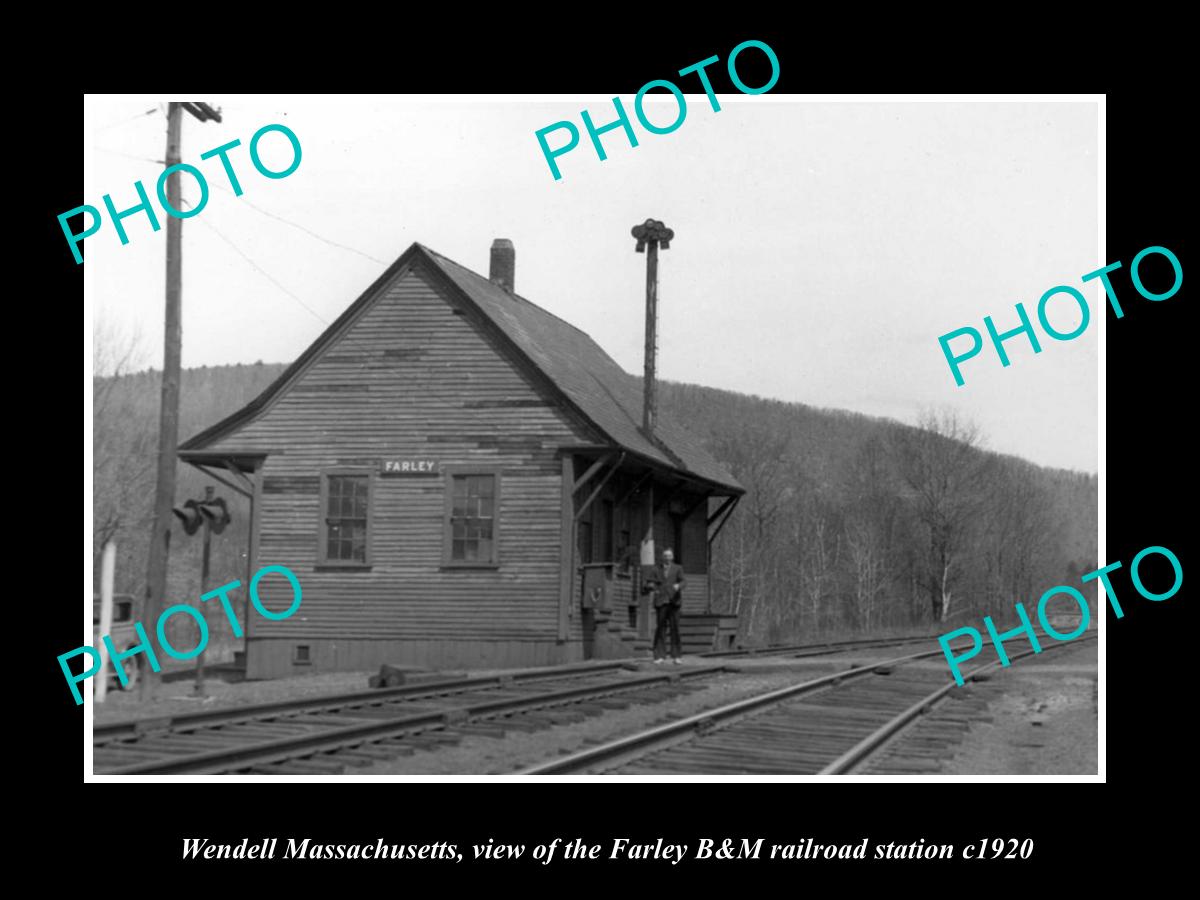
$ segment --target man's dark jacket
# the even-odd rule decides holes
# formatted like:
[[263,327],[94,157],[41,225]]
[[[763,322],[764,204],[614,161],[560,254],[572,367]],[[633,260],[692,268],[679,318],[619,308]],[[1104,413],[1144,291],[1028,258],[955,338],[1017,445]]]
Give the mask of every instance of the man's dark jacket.
[[657,608],[669,603],[679,606],[682,602],[682,589],[685,583],[685,576],[681,566],[674,563],[665,568],[662,564],[656,565],[648,576],[645,588],[647,592],[653,592],[653,604]]

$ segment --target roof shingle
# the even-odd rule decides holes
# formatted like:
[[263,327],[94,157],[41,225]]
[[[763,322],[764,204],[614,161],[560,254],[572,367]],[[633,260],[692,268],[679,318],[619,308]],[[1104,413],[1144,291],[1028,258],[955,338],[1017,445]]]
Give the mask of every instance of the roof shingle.
[[458,287],[608,436],[622,447],[661,464],[695,474],[707,480],[740,490],[740,485],[726,469],[706,451],[697,438],[659,413],[655,425],[656,442],[649,441],[640,428],[643,398],[640,380],[624,371],[589,335],[549,312],[421,244],[421,248],[451,281]]

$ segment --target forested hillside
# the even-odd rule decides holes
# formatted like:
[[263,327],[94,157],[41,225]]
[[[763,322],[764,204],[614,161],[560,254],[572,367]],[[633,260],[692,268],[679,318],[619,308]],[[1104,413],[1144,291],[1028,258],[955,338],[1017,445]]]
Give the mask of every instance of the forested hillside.
[[[140,602],[145,592],[148,544],[153,514],[161,371],[147,371],[114,377],[94,378],[93,485],[93,554],[97,591],[101,548],[106,540],[115,540],[117,548],[115,592],[133,594]],[[262,364],[190,369],[182,373],[179,434],[181,442],[241,407],[274,380],[287,366]],[[246,584],[249,502],[222,485],[216,485],[218,495],[228,502],[233,518],[229,526],[213,539],[209,587],[218,586],[237,579]],[[180,528],[172,528],[166,605],[176,602],[199,604],[202,532],[190,537]],[[215,483],[187,464],[177,467],[176,505],[203,496],[205,487]],[[207,616],[212,638],[210,659],[228,658],[232,651],[232,636],[225,616]],[[188,618],[176,616],[172,623],[188,626]],[[191,646],[183,634],[179,646]]]
[[[844,632],[908,627],[938,621],[952,625],[975,623],[984,612],[1007,622],[1017,599],[1032,607],[1048,586],[1077,582],[1079,573],[1096,569],[1097,477],[1045,468],[978,450],[983,437],[952,417],[928,417],[922,430],[883,420],[690,385],[663,383],[660,393],[662,411],[695,432],[748,490],[716,544],[713,563],[715,609],[738,613],[744,639],[758,643]],[[117,591],[143,596],[152,503],[160,380],[158,371],[94,379],[94,548],[96,564],[105,539],[118,544]],[[284,371],[284,364],[258,364],[186,370],[182,379],[180,437],[186,439],[248,402]],[[214,540],[212,585],[245,578],[248,504],[221,485],[235,517],[231,526]],[[200,537],[173,530],[168,599],[193,603],[199,595]],[[209,479],[181,464],[176,503],[201,495]]]
[[1097,568],[1097,477],[1049,468],[979,450],[984,438],[968,423],[947,415],[928,415],[919,429],[886,420],[689,385],[665,384],[661,390],[665,410],[699,434],[748,490],[714,548],[714,599],[720,610],[739,613],[744,636],[763,642],[834,632],[900,628],[932,621],[976,625],[984,613],[1011,622],[1016,600],[1032,611],[1044,590],[1063,582],[1078,586],[1078,574]]

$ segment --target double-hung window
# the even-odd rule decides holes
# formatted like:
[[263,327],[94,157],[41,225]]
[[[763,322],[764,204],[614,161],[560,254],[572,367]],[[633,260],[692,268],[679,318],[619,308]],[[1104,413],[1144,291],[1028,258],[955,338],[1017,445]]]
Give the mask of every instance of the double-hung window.
[[486,567],[499,565],[499,539],[498,516],[500,492],[499,472],[486,470],[458,471],[447,471],[445,531],[443,564],[450,567]]
[[365,567],[371,564],[370,540],[372,475],[369,471],[356,470],[332,470],[322,473],[321,496],[320,543],[318,561],[323,565],[352,567],[359,566]]

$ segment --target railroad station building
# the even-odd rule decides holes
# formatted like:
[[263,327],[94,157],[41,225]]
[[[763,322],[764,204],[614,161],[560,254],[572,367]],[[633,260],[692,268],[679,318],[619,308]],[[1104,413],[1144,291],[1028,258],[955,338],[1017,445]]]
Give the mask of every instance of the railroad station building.
[[[182,444],[178,456],[250,499],[251,521],[248,572],[273,563],[286,566],[298,576],[304,596],[298,612],[281,621],[245,616],[247,678],[268,678],[314,671],[368,669],[387,662],[441,668],[528,666],[648,654],[655,612],[639,590],[643,561],[670,545],[687,576],[683,612],[685,651],[724,644],[736,623],[711,614],[709,570],[712,542],[744,490],[695,437],[659,414],[650,434],[643,428],[643,388],[586,334],[514,292],[515,251],[507,240],[492,246],[489,277],[484,277],[414,242],[260,397]],[[291,588],[280,578],[276,596],[266,580],[261,593],[267,606],[283,610],[291,603]]]

